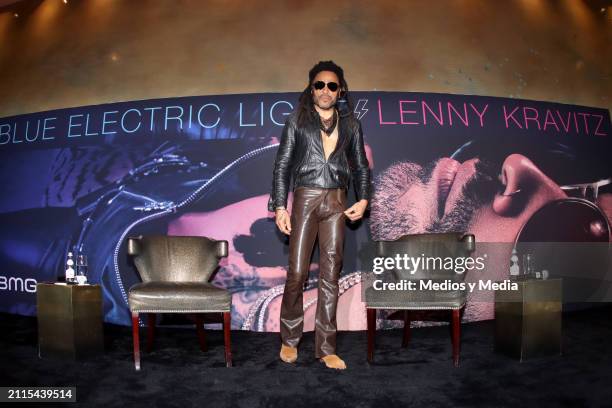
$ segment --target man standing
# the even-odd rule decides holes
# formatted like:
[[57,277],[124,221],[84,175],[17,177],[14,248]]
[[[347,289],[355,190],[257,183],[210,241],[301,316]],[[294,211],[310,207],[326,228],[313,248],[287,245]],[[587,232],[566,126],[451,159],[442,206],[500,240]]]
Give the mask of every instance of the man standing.
[[[319,278],[318,297],[315,321],[315,355],[330,368],[345,369],[347,365],[336,354],[336,309],[338,298],[338,280],[342,264],[345,216],[352,222],[361,219],[368,204],[370,183],[370,174],[364,146],[361,124],[355,117],[347,94],[348,88],[342,68],[331,61],[321,61],[309,71],[309,82],[299,99],[299,106],[288,118],[283,130],[273,172],[273,186],[268,206],[269,211],[275,211],[276,225],[285,234],[290,235],[289,258],[286,282],[281,306],[280,329],[282,342],[280,359],[291,364],[297,360],[297,347],[302,335],[304,319],[303,304],[303,285],[308,276],[310,259],[317,236],[319,240]],[[346,194],[352,172],[357,195],[357,202],[346,210]],[[291,216],[286,208],[288,191],[293,176],[294,193]],[[337,102],[341,98],[346,101],[346,105],[338,106]]]

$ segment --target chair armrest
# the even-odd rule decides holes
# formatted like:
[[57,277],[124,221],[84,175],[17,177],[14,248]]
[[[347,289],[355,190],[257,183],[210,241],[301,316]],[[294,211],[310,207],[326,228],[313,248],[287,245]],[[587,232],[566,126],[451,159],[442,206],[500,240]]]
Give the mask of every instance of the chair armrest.
[[141,252],[141,242],[142,236],[138,236],[140,237],[129,237],[128,240],[128,255],[132,256],[136,256],[140,254]]

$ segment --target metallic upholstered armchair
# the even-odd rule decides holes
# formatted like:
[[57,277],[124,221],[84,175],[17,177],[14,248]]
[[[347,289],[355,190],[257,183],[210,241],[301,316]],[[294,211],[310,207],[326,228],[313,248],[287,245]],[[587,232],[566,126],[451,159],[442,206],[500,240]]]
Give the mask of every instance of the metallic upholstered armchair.
[[129,306],[132,316],[135,368],[140,371],[139,314],[145,312],[148,316],[148,336],[147,351],[151,350],[154,334],[156,313],[185,313],[194,314],[201,350],[206,351],[202,313],[222,313],[225,348],[225,359],[227,368],[232,365],[230,342],[231,314],[231,296],[228,291],[217,287],[208,282],[218,265],[220,259],[228,254],[228,241],[217,241],[204,237],[162,236],[128,238],[128,254],[133,256],[133,260],[142,282],[132,286],[129,291]]
[[[394,269],[388,272],[382,280],[386,282],[415,281],[415,290],[375,290],[374,285],[366,285],[365,296],[367,312],[368,361],[373,362],[376,324],[376,314],[378,309],[403,310],[404,328],[402,347],[407,347],[410,337],[410,322],[415,316],[414,310],[451,310],[453,363],[457,367],[459,363],[460,335],[460,325],[461,311],[466,302],[466,290],[420,290],[420,281],[444,282],[449,280],[453,282],[464,282],[466,272],[460,274],[443,268],[432,260],[428,268],[421,266],[414,271],[402,269]],[[468,257],[475,249],[475,239],[473,235],[460,233],[427,234],[407,235],[393,241],[377,241],[377,257],[395,257],[399,254],[403,258],[404,254],[414,258],[432,257],[432,259],[452,257]]]

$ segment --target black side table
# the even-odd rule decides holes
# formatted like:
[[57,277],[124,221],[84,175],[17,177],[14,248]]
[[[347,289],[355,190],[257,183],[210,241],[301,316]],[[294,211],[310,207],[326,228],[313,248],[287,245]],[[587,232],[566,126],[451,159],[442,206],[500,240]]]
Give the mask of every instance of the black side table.
[[495,350],[523,361],[528,358],[561,354],[562,304],[562,279],[550,279],[544,280],[527,278],[513,281],[518,284],[518,291],[495,291]]
[[82,359],[102,353],[104,348],[103,336],[102,303],[101,289],[99,285],[66,285],[51,283],[38,283],[37,288],[37,310],[38,322],[39,356],[41,358],[52,356],[66,357],[74,359]]

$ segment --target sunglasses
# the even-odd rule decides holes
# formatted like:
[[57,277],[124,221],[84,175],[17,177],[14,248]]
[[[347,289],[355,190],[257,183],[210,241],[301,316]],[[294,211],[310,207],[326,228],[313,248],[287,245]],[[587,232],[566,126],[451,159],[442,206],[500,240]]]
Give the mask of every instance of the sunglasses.
[[610,186],[612,183],[612,178],[608,178],[596,182],[588,183],[575,184],[565,185],[559,186],[568,196],[586,199],[591,202],[596,203],[599,193],[599,189],[603,187]]
[[313,83],[313,85],[314,89],[318,90],[322,90],[326,86],[331,92],[335,92],[338,90],[339,86],[338,84],[334,82],[330,82],[326,83],[322,81],[317,81]]

